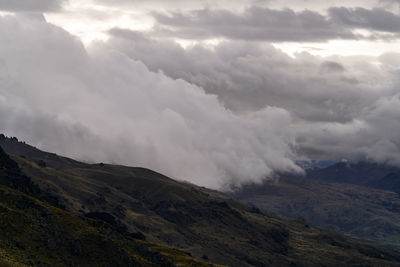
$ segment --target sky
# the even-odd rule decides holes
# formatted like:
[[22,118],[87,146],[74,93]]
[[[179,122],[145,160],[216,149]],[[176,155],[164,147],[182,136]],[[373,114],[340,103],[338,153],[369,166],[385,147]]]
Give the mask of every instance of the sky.
[[251,182],[259,182],[279,172],[303,173],[296,163],[302,160],[330,160],[369,161],[400,166],[400,50],[400,0],[328,1],[302,0],[277,1],[273,0],[214,1],[102,0],[0,0],[0,131],[25,141],[42,149],[89,162],[104,162],[147,167],[175,178],[215,189],[225,190]]

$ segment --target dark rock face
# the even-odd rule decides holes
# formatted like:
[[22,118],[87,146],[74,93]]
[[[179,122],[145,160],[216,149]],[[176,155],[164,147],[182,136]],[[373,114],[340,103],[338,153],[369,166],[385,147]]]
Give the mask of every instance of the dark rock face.
[[6,170],[10,171],[19,172],[20,170],[17,163],[11,160],[9,156],[5,153],[3,149],[0,148],[0,168]]
[[106,212],[90,212],[85,214],[85,217],[101,222],[105,223],[109,226],[111,230],[124,235],[127,238],[131,238],[141,240],[145,240],[146,238],[144,234],[140,232],[137,232],[133,233],[129,232],[126,225],[112,215]]
[[0,175],[0,184],[20,191],[31,196],[35,197],[52,205],[65,210],[65,206],[61,204],[58,196],[51,194],[41,190],[38,185],[33,182],[30,177],[26,176],[21,170],[16,162],[11,159],[3,150],[0,146]]
[[47,166],[45,161],[43,160],[39,160],[36,162],[40,167],[45,168]]
[[38,186],[33,183],[30,178],[24,175],[16,162],[10,159],[10,158],[0,147],[0,170],[4,175],[0,175],[0,184],[16,189],[25,193],[35,195],[40,194],[40,190]]
[[106,222],[111,225],[116,225],[117,223],[115,219],[111,214],[103,212],[92,212],[85,214],[86,217],[94,219],[99,220]]
[[127,235],[131,238],[141,240],[146,240],[146,238],[144,234],[140,232],[135,232],[137,233],[130,233]]

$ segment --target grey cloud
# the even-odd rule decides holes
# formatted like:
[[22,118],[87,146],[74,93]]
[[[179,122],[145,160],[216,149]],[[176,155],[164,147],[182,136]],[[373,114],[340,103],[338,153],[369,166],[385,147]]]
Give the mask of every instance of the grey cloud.
[[257,181],[275,171],[300,171],[293,162],[299,154],[318,159],[364,159],[400,165],[399,112],[399,78],[400,54],[392,53],[377,58],[361,57],[336,57],[323,58],[304,53],[291,57],[269,45],[250,42],[224,42],[213,48],[198,45],[184,49],[173,41],[154,39],[145,34],[113,28],[109,41],[85,48],[77,38],[44,21],[18,15],[14,17],[0,17],[0,131],[17,136],[42,148],[79,159],[149,167],[179,179],[185,179],[200,185],[218,188],[250,181]]
[[328,61],[326,61],[321,64],[321,71],[324,72],[343,72],[345,71],[345,67],[342,65],[336,62]]
[[0,10],[3,10],[15,12],[47,12],[58,11],[63,7],[61,6],[69,0],[0,0]]
[[228,10],[203,9],[185,13],[173,12],[168,14],[152,13],[160,27],[157,30],[158,34],[170,35],[176,37],[192,39],[203,39],[219,37],[231,39],[249,40],[278,41],[324,41],[332,39],[358,39],[348,28],[336,24],[319,13],[307,10],[300,12],[295,12],[289,9],[277,10],[259,7],[252,7],[239,14]]
[[297,132],[298,138],[298,144],[302,152],[313,158],[336,160],[346,159],[354,161],[372,161],[400,166],[400,140],[398,134],[400,127],[398,119],[400,112],[400,96],[398,94],[379,98],[375,103],[365,109],[361,116],[348,123],[337,123],[333,124],[325,123],[315,124],[311,125],[307,128],[303,127]]
[[110,33],[115,36],[108,45],[125,53],[134,59],[143,61],[151,70],[156,71],[161,70],[175,79],[183,79],[202,87],[209,93],[218,95],[219,99],[230,109],[240,113],[252,112],[268,105],[282,107],[290,111],[295,117],[306,120],[319,121],[336,121],[343,122],[351,120],[363,106],[368,105],[376,99],[378,93],[371,84],[383,84],[387,77],[373,65],[364,64],[364,59],[347,62],[349,71],[341,62],[337,62],[335,58],[327,61],[307,54],[300,54],[295,60],[272,46],[235,42],[228,42],[222,43],[213,49],[207,49],[199,45],[192,48],[184,49],[175,43],[166,41],[157,41],[140,34],[124,30],[113,29]]
[[387,5],[391,6],[390,5],[400,4],[400,0],[379,0],[379,3],[385,5],[383,6]]
[[258,181],[276,171],[302,171],[292,162],[295,156],[292,150],[294,138],[289,130],[292,119],[290,114],[282,108],[266,107],[247,116],[237,115],[226,109],[219,103],[216,96],[207,94],[199,87],[182,80],[174,80],[161,73],[151,72],[143,63],[133,60],[115,49],[99,47],[86,50],[77,39],[59,28],[45,22],[16,16],[0,18],[0,34],[2,38],[0,45],[0,131],[10,135],[15,135],[41,148],[80,159],[149,167],[178,179],[188,180],[197,184],[214,188],[223,188],[249,181]]
[[[400,38],[400,15],[383,8],[376,8],[368,9],[364,8],[332,7],[328,9],[328,15],[324,15],[315,11],[306,10],[299,12],[288,9],[278,10],[254,6],[241,13],[236,13],[227,9],[204,9],[192,11],[163,13],[154,12],[153,15],[157,22],[155,32],[159,35],[170,36],[187,39],[200,39],[223,38],[234,40],[269,41],[274,42],[317,42],[326,41],[334,39],[371,40],[391,40]],[[358,29],[370,30],[369,34],[357,34],[353,32]]]
[[190,9],[208,7],[225,6],[229,5],[231,7],[238,7],[240,8],[245,5],[251,4],[253,2],[250,0],[243,0],[239,2],[234,2],[227,0],[172,0],[145,0],[147,1],[139,0],[93,0],[98,4],[107,6],[118,7],[133,7],[145,8],[149,10],[153,10],[155,9],[160,10],[173,8],[174,9]]
[[274,106],[286,109],[294,118],[289,131],[296,137],[298,153],[316,159],[334,159],[373,160],[400,165],[400,156],[399,137],[395,134],[400,131],[400,126],[396,118],[400,113],[397,106],[399,84],[398,79],[400,55],[395,53],[384,55],[378,58],[362,57],[338,57],[322,58],[304,53],[292,58],[272,47],[251,43],[225,42],[212,49],[208,49],[200,45],[185,49],[171,41],[157,41],[144,35],[124,30],[115,29],[110,32],[114,36],[106,45],[144,63],[153,71],[161,71],[175,79],[183,79],[202,87],[206,92],[217,95],[225,106],[237,113],[250,114],[267,106]]
[[330,8],[329,13],[333,21],[339,24],[345,25],[349,27],[355,28],[359,28],[377,31],[387,32],[394,33],[400,33],[400,15],[391,12],[384,9],[378,8],[371,9],[359,8],[354,8],[350,9],[348,8],[343,7],[339,8]]

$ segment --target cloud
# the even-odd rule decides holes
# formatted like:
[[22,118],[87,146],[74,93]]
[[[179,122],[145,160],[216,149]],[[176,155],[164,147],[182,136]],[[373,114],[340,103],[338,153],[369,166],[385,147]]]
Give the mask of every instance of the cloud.
[[216,95],[225,106],[239,114],[250,114],[262,109],[266,106],[274,106],[282,108],[289,112],[293,118],[291,126],[288,131],[296,137],[296,146],[298,154],[315,159],[334,159],[371,160],[400,164],[400,156],[399,137],[394,134],[400,131],[400,126],[395,118],[399,114],[396,107],[399,83],[397,79],[399,72],[400,54],[393,53],[385,54],[378,58],[370,57],[342,57],[338,56],[323,58],[305,53],[297,54],[294,59],[271,46],[243,42],[224,42],[213,48],[198,45],[184,49],[172,41],[155,40],[141,33],[115,29],[110,32],[113,37],[106,45],[136,60],[143,61],[152,71],[160,71],[175,79],[182,79],[202,87],[206,92]]
[[400,4],[400,0],[379,0],[379,3],[384,6],[390,5],[388,6],[390,6],[398,4]]
[[242,13],[235,13],[226,9],[203,9],[184,13],[178,12],[172,12],[168,14],[156,13],[152,14],[160,26],[157,30],[158,34],[164,34],[180,38],[193,39],[200,39],[223,38],[239,40],[271,41],[275,42],[286,41],[324,41],[332,39],[358,39],[348,28],[337,25],[326,17],[316,12],[307,10],[298,12],[289,9],[277,10],[254,6],[247,9]]
[[110,32],[114,37],[106,44],[112,49],[116,49],[128,55],[132,58],[144,62],[151,70],[156,71],[160,70],[175,79],[182,79],[202,87],[208,93],[217,95],[227,108],[239,113],[246,113],[255,111],[267,106],[276,106],[284,108],[297,118],[309,121],[331,121],[344,122],[352,120],[364,106],[370,105],[382,92],[376,90],[377,86],[384,89],[389,80],[386,72],[379,69],[373,64],[365,64],[366,58],[347,58],[333,57],[329,59],[312,56],[306,53],[300,54],[295,58],[290,57],[281,51],[269,45],[251,44],[244,42],[224,42],[211,49],[199,45],[185,49],[173,42],[152,39],[140,33],[123,30],[115,29]]
[[[311,10],[295,11],[291,9],[274,9],[257,6],[252,6],[239,13],[228,9],[203,9],[179,12],[171,12],[167,13],[153,12],[153,16],[156,21],[155,32],[159,35],[185,39],[206,39],[221,38],[233,40],[280,42],[323,42],[331,40],[385,40],[398,39],[400,31],[400,15],[382,7],[369,9],[358,7],[329,7],[326,14]],[[362,34],[357,32],[360,28],[369,31]]]
[[394,33],[400,33],[400,15],[391,12],[384,9],[378,8],[371,9],[359,8],[348,8],[342,7],[338,8],[330,8],[328,12],[334,22],[353,28],[358,28],[377,31],[383,32]]
[[297,142],[302,152],[308,155],[312,158],[325,159],[348,159],[354,161],[370,161],[400,166],[400,139],[397,134],[400,129],[400,125],[398,118],[400,111],[400,94],[379,98],[374,104],[366,108],[361,116],[348,123],[322,123],[309,125],[309,128],[302,127],[297,134],[298,137]]
[[55,26],[40,20],[18,15],[0,18],[0,131],[16,136],[44,149],[91,162],[99,161],[148,167],[179,179],[188,180],[197,184],[220,189],[250,181],[258,181],[276,171],[300,171],[293,161],[301,156],[317,159],[331,159],[370,160],[400,165],[399,112],[399,73],[400,55],[396,53],[385,54],[379,57],[348,57],[334,56],[325,58],[303,53],[291,57],[270,45],[253,42],[227,41],[213,47],[199,44],[184,49],[172,40],[154,39],[143,33],[117,29],[110,30],[111,39],[85,48],[78,38]]
[[151,72],[143,63],[133,60],[117,50],[100,47],[86,50],[78,39],[61,29],[44,22],[17,16],[0,18],[0,32],[2,39],[0,46],[0,131],[16,136],[44,149],[80,159],[149,167],[176,178],[188,180],[197,184],[214,188],[223,188],[249,181],[258,181],[275,171],[300,171],[293,161],[294,156],[292,150],[294,137],[290,133],[291,115],[282,108],[266,107],[246,116],[235,114],[223,107],[214,95],[206,94],[202,88],[182,80],[174,80],[159,72]]
[[10,0],[0,0],[0,10],[2,10],[14,12],[50,12],[59,11],[62,7],[62,5],[66,3],[68,0]]
[[145,8],[148,10],[154,10],[177,9],[183,10],[184,9],[191,9],[207,7],[225,7],[229,5],[229,7],[241,8],[241,7],[252,3],[252,0],[243,0],[239,2],[234,2],[226,0],[219,0],[215,1],[205,0],[175,0],[171,1],[161,0],[145,0],[147,1],[139,0],[93,0],[97,5],[111,6],[115,8],[122,7],[134,7]]

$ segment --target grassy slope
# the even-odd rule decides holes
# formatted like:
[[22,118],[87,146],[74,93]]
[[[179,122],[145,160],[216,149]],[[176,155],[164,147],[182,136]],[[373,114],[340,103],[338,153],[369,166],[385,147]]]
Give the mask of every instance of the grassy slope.
[[17,262],[21,265],[31,265],[46,264],[52,266],[78,265],[91,266],[149,266],[155,263],[162,263],[166,265],[174,263],[178,265],[206,266],[206,264],[194,259],[181,251],[165,247],[153,245],[143,241],[126,239],[120,236],[107,233],[107,228],[101,228],[92,221],[77,216],[73,214],[54,207],[7,187],[0,186],[0,258],[3,262],[7,262],[14,267]]
[[295,177],[282,177],[277,181],[272,181],[266,182],[262,185],[248,185],[233,195],[237,198],[253,204],[261,209],[275,213],[285,217],[294,218],[302,218],[316,225],[349,234],[360,238],[374,241],[400,248],[400,196],[393,192],[380,190],[347,184],[339,184],[323,182]]
[[[194,259],[186,253],[172,248],[152,244],[147,242],[126,237],[115,231],[106,223],[78,216],[70,212],[57,208],[37,199],[31,195],[43,196],[39,190],[29,190],[30,185],[29,178],[20,173],[18,166],[0,150],[0,183],[8,185],[12,187],[0,185],[0,266],[64,266],[68,265],[89,266],[151,266],[155,265],[172,266],[209,266],[204,262]],[[27,191],[28,195],[20,191]],[[28,189],[23,186],[28,184]]]
[[[189,185],[177,182],[147,169],[108,165],[101,166],[78,163],[54,155],[40,154],[30,157],[31,148],[25,147],[17,154],[26,156],[23,158],[14,156],[22,168],[42,189],[60,197],[60,201],[72,212],[80,214],[96,211],[106,212],[114,217],[117,225],[126,225],[130,232],[142,232],[150,242],[173,246],[184,250],[197,257],[201,257],[215,263],[237,266],[246,266],[287,265],[296,264],[300,266],[336,266],[340,264],[371,266],[381,265],[388,266],[396,266],[400,260],[400,254],[374,245],[369,244],[325,230],[310,226],[303,221],[291,221],[278,218],[274,216],[262,213],[232,200],[219,198],[200,191]],[[48,167],[41,167],[34,162],[39,159],[45,160]]]

